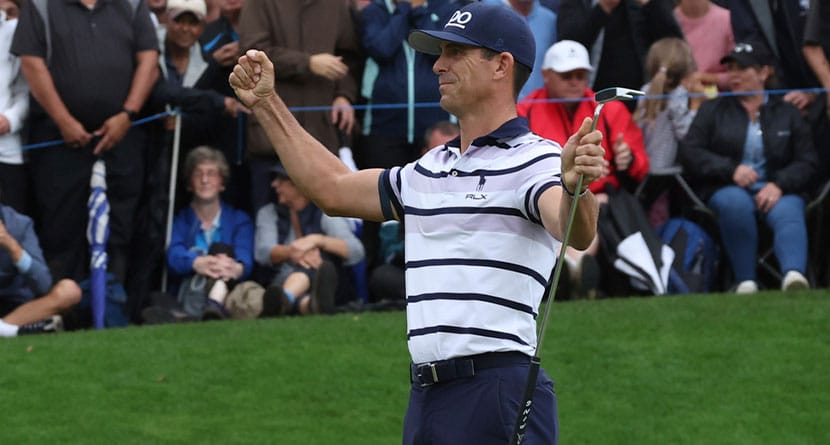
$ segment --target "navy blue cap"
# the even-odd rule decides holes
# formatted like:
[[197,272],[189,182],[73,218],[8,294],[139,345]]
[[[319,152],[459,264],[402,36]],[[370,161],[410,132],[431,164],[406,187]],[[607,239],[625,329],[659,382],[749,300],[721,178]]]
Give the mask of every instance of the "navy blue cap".
[[441,53],[440,42],[445,41],[486,48],[499,53],[504,52],[511,53],[515,61],[533,70],[535,56],[535,40],[525,18],[509,7],[501,4],[491,4],[478,1],[469,4],[454,12],[441,31],[427,30],[415,30],[408,35],[408,42],[414,49],[429,54],[437,55]]
[[277,177],[282,177],[290,179],[290,177],[281,162],[277,161],[270,169],[272,176]]

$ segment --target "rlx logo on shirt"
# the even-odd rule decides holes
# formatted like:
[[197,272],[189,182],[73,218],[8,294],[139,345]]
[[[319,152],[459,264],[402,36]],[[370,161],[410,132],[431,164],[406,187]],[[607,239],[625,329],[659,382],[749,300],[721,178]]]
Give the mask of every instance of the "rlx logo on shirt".
[[[487,200],[486,195],[482,193],[469,193],[465,195],[465,199],[478,200]],[[476,188],[477,191],[480,192],[482,191],[486,181],[485,177],[483,174],[480,176],[480,180]]]

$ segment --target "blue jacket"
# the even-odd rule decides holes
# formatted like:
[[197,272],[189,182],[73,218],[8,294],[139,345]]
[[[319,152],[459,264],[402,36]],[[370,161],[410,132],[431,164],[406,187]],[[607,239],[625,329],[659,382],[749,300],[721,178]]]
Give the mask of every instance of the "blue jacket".
[[52,286],[52,278],[47,266],[30,218],[17,212],[8,206],[0,205],[0,215],[8,233],[20,244],[23,249],[31,257],[31,262],[27,270],[21,272],[10,256],[4,249],[0,249],[0,300],[9,301],[21,304],[46,294]]
[[[536,0],[529,15],[526,18],[528,24],[534,37],[536,48],[535,61],[533,69],[530,76],[520,92],[518,98],[520,100],[524,98],[537,89],[544,87],[544,83],[542,73],[542,67],[545,55],[550,46],[557,42],[557,13],[546,7]],[[481,0],[486,3],[495,4],[505,4],[504,0]]]
[[[176,289],[180,280],[193,274],[193,261],[203,253],[196,249],[196,237],[201,225],[192,208],[189,206],[178,213],[173,223],[170,245],[167,252],[168,267],[171,273],[171,289]],[[244,271],[240,279],[245,279],[250,275],[253,265],[253,252],[254,236],[252,220],[245,212],[236,209],[222,202],[220,219],[219,238],[214,242],[221,242],[233,247],[236,259],[244,265]]]
[[[405,43],[410,32],[416,29],[439,30],[458,6],[446,0],[430,0],[426,6],[413,9],[409,2],[401,2],[396,5],[387,4],[382,0],[377,0],[362,10],[362,42],[367,55],[375,62],[377,70],[367,67],[368,74],[364,78],[364,90],[368,90],[369,106],[363,119],[366,134],[407,138],[409,142],[421,137],[429,126],[438,121],[448,119],[449,115],[437,105],[440,99],[437,76],[431,69],[437,57],[415,51]],[[408,104],[405,108],[373,109],[373,105]],[[414,107],[419,103],[430,103],[435,105],[428,107]],[[390,12],[390,5],[395,11]]]

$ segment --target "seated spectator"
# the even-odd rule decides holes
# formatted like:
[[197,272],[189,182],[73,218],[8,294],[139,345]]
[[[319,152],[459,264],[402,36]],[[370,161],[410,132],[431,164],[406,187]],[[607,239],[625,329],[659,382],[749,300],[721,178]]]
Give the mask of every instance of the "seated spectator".
[[278,196],[278,203],[267,204],[258,211],[256,221],[255,257],[258,264],[275,270],[275,275],[270,281],[269,288],[280,287],[283,293],[280,314],[304,314],[331,313],[335,306],[338,284],[339,266],[356,264],[364,258],[365,252],[362,244],[352,231],[350,221],[346,218],[338,218],[327,216],[296,187],[282,166],[278,164],[272,170],[274,177],[271,184]]
[[192,150],[185,159],[184,176],[192,197],[189,206],[178,213],[173,222],[172,233],[167,255],[171,294],[178,294],[178,307],[157,297],[156,305],[143,312],[145,322],[152,323],[198,319],[225,318],[224,300],[228,293],[238,281],[246,279],[250,275],[253,265],[253,223],[248,215],[221,201],[220,194],[228,178],[229,167],[221,151],[202,145]]
[[676,38],[666,38],[658,41],[650,48],[646,62],[646,71],[651,80],[642,89],[650,98],[639,101],[635,115],[638,124],[642,130],[651,171],[676,166],[677,144],[684,137],[698,109],[705,98],[700,95],[705,90],[701,78],[696,71],[696,65],[690,47],[684,40]]
[[725,66],[719,62],[734,46],[734,39],[731,22],[730,11],[713,3],[709,0],[681,0],[674,10],[674,15],[691,49],[698,72],[698,78],[705,86],[728,91],[728,75]]
[[[389,300],[398,301],[406,299],[405,290],[404,261],[404,240],[403,225],[398,221],[385,221],[380,228],[380,242],[378,255],[382,262],[371,273],[369,279],[369,290],[373,301]],[[448,142],[459,136],[460,132],[457,125],[449,121],[439,121],[428,128],[425,133],[424,138],[425,143],[421,151],[421,156],[431,149],[441,149]]]
[[0,205],[0,318],[0,337],[12,337],[23,334],[54,332],[63,331],[63,321],[61,315],[81,301],[81,290],[73,280],[63,279],[52,287],[52,279],[41,250],[30,218],[17,212],[8,206]]
[[[676,38],[666,38],[658,41],[650,48],[646,61],[646,70],[650,80],[642,89],[649,97],[638,102],[634,117],[643,132],[645,147],[649,160],[651,172],[663,170],[678,165],[677,150],[679,141],[684,137],[700,105],[705,98],[702,94],[705,90],[690,47],[684,40]],[[670,218],[669,191],[661,190],[658,194],[647,198],[650,203],[649,219],[652,226],[657,227]]]
[[764,45],[756,42],[740,42],[721,62],[728,64],[732,92],[745,94],[717,98],[702,104],[680,148],[679,155],[690,183],[700,197],[717,215],[720,237],[733,271],[738,293],[752,293],[757,291],[756,267],[758,244],[757,220],[761,220],[772,229],[774,249],[783,277],[782,290],[806,289],[810,283],[805,279],[808,241],[804,213],[804,194],[810,192],[817,173],[817,158],[808,126],[797,109],[777,96],[769,96],[761,91],[773,80],[773,58]]
[[0,66],[0,185],[6,192],[2,198],[3,203],[9,205],[19,212],[25,214],[30,214],[29,192],[27,184],[29,180],[23,162],[21,131],[29,108],[28,86],[21,71],[19,58],[10,54],[10,45],[18,22],[17,17],[19,13],[19,1],[1,0],[0,5],[0,60],[4,61]]
[[[588,86],[589,71],[593,71],[586,48],[576,41],[564,40],[553,45],[547,50],[542,67],[545,87],[534,91],[518,104],[518,114],[528,118],[531,130],[564,146],[569,136],[577,130],[586,117],[592,117],[597,104],[593,99],[595,94]],[[615,101],[605,104],[596,127],[605,135],[602,143],[605,149],[608,168],[605,176],[592,182],[589,187],[601,205],[608,201],[606,187],[618,188],[623,187],[633,189],[634,185],[643,179],[649,168],[649,161],[644,149],[642,132],[633,120],[631,114],[622,102]],[[577,295],[591,297],[595,295],[598,282],[598,266],[594,258],[599,248],[599,241],[596,237],[590,247],[583,252],[569,247],[566,259],[571,279],[581,284],[575,288]]]

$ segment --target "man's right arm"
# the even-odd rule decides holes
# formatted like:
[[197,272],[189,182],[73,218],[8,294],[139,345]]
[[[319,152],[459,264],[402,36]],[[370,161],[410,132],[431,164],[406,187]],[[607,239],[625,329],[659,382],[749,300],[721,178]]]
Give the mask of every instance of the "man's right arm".
[[302,128],[274,90],[273,65],[263,51],[249,50],[239,61],[230,77],[230,82],[240,100],[251,109],[264,129],[268,138],[293,181],[305,194],[330,216],[349,216],[378,221],[383,220],[378,183],[382,170],[375,169],[353,172],[325,147]]
[[62,136],[67,144],[74,145],[86,145],[90,140],[92,136],[72,115],[60,97],[54,84],[53,79],[43,58],[34,56],[22,55],[21,60],[21,68],[28,83],[32,95],[60,129]]

